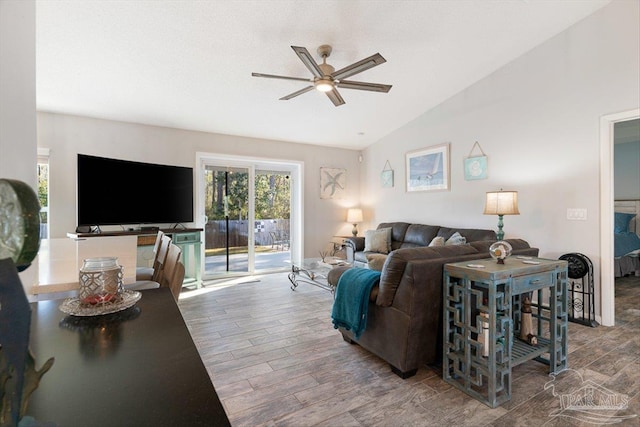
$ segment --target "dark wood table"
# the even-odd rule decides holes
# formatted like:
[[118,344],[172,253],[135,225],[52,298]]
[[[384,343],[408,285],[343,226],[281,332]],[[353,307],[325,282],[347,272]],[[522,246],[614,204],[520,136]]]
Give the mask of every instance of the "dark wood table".
[[172,295],[168,288],[142,291],[142,298],[135,306],[121,312],[103,316],[89,317],[67,316],[57,308],[62,301],[42,301],[31,305],[32,317],[30,344],[38,370],[48,358],[55,357],[55,364],[44,377],[29,402],[27,414],[42,423],[51,422],[60,427],[75,426],[230,426],[229,421]]

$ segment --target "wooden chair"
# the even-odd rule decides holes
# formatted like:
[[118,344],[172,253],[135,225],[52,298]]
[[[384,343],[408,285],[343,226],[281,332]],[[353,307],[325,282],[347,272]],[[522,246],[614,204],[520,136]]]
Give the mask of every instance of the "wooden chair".
[[158,256],[154,265],[154,270],[152,278],[153,281],[159,282],[162,275],[162,271],[165,267],[167,261],[168,255],[168,251],[172,243],[171,238],[165,234],[162,238],[158,252]]
[[176,301],[178,301],[179,295],[181,291],[185,275],[185,267],[183,263],[179,261],[177,264],[174,274],[174,276],[170,284],[170,288],[173,295]]
[[176,244],[170,243],[164,268],[159,282],[161,287],[168,287],[171,291],[177,301],[178,300],[185,274],[185,266],[180,260],[182,251]]
[[177,265],[180,261],[181,254],[182,250],[176,245],[170,242],[168,249],[165,262],[164,262],[161,274],[157,281],[161,287],[169,287],[173,279]]
[[[132,290],[136,290],[155,289],[159,287],[169,287],[177,300],[185,273],[184,266],[180,260],[182,249],[169,241],[165,253],[163,263],[155,270],[158,277],[153,280],[145,280],[137,281],[133,283],[124,285],[125,289]],[[180,283],[178,288],[177,281],[180,275]],[[176,286],[177,293],[173,290]]]
[[[154,271],[159,261],[160,253],[162,245],[166,245],[166,239],[163,237],[167,237],[164,232],[158,231],[155,242],[153,250],[154,256],[152,267],[136,267],[136,281],[149,280],[153,280],[154,275]],[[166,257],[166,249],[163,248],[164,252],[164,256]]]

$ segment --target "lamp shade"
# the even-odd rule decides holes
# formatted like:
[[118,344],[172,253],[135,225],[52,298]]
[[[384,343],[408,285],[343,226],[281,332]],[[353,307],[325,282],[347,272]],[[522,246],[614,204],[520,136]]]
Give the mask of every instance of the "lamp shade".
[[501,191],[494,192],[486,192],[486,201],[484,211],[484,215],[519,215],[518,204],[518,195],[517,191]]
[[348,209],[347,218],[347,222],[353,224],[358,223],[363,221],[363,214],[361,209],[357,208],[350,208],[352,209]]

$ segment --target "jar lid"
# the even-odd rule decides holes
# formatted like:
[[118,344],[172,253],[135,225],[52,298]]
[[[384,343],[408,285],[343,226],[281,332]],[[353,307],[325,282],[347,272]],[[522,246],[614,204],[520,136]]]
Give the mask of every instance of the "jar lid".
[[117,262],[118,257],[99,257],[97,258],[88,258],[83,260],[83,265],[81,269],[83,271],[101,271],[113,269],[120,268]]

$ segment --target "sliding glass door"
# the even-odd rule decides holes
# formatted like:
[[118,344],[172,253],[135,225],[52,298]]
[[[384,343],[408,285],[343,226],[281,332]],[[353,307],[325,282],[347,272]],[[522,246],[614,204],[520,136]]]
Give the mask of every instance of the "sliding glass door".
[[291,267],[290,214],[291,210],[290,171],[266,170],[256,170],[255,177],[255,209],[255,237],[254,241],[255,261],[255,271],[258,272]]
[[279,271],[291,268],[292,253],[300,252],[300,246],[295,237],[301,235],[301,214],[300,165],[261,160],[216,158],[203,155],[200,161],[201,176],[199,204],[204,232],[204,279],[214,279],[223,276]]
[[249,168],[204,165],[205,181],[205,215],[207,219],[205,226],[205,274],[218,274],[232,272],[249,272],[249,199],[248,195],[249,181]]

